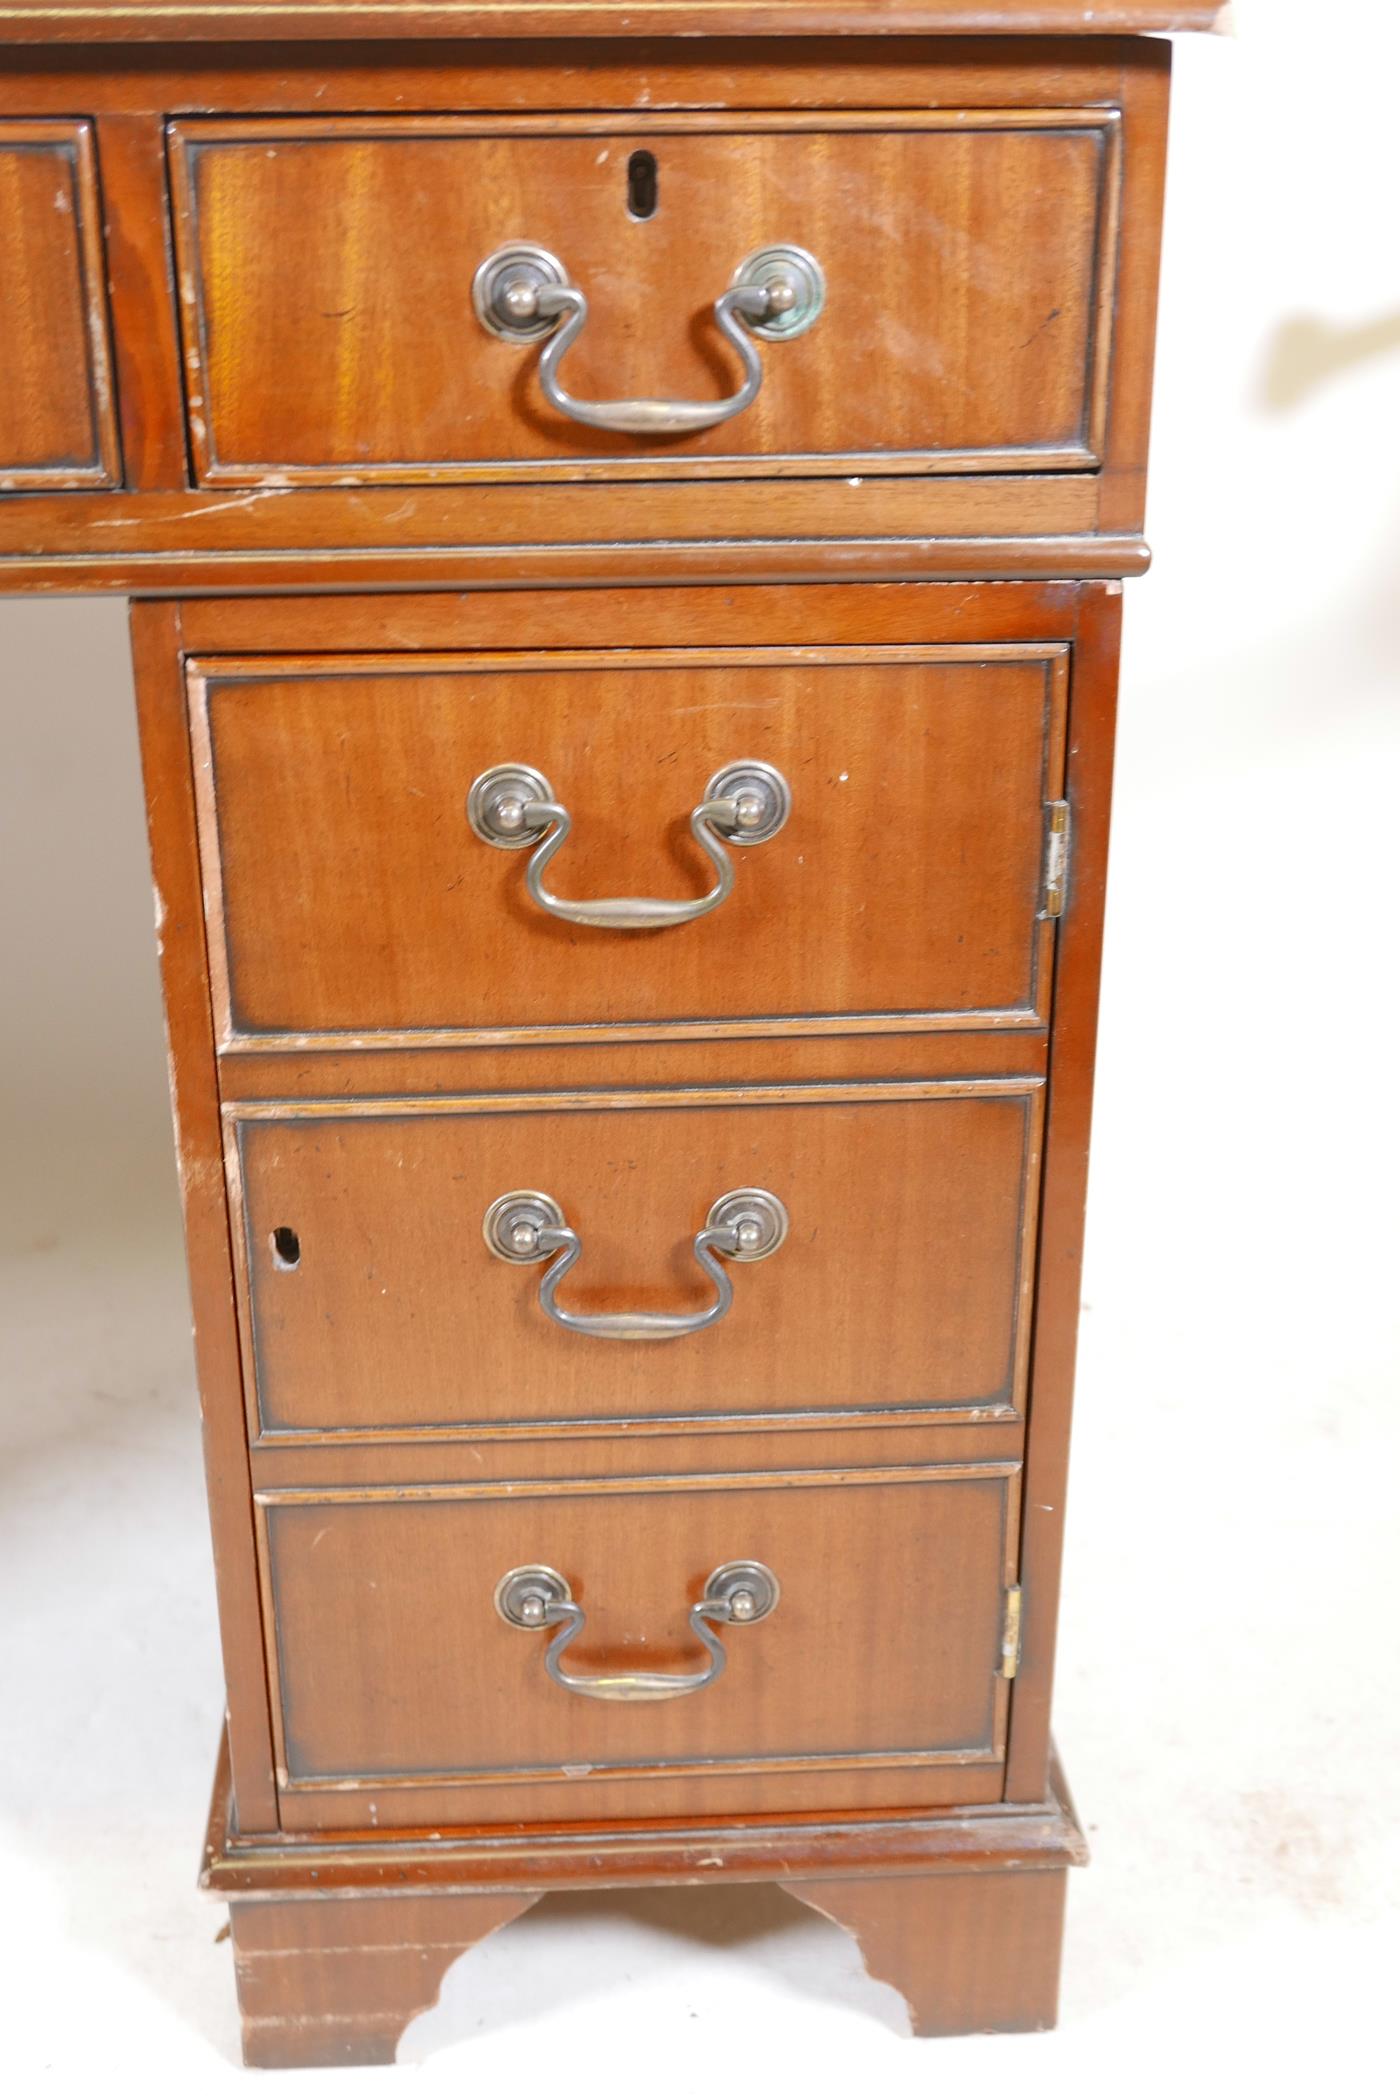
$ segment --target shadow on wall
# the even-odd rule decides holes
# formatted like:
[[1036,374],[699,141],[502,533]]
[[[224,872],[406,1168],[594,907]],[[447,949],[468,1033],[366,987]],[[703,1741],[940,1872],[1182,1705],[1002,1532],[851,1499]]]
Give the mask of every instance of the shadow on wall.
[[1322,387],[1360,365],[1400,350],[1400,311],[1351,326],[1337,326],[1316,315],[1297,315],[1280,323],[1267,349],[1260,389],[1260,404],[1268,411],[1283,414],[1295,409]]

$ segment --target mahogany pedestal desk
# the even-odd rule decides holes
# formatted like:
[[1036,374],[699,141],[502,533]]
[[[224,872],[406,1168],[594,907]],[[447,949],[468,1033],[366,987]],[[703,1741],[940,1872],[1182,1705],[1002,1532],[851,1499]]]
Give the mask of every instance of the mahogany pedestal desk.
[[1146,32],[1208,26],[1217,9],[1187,0],[747,0],[234,5],[0,0],[0,578],[7,589],[129,594],[228,1697],[203,1880],[229,1906],[249,2063],[385,2062],[458,1953],[554,1889],[772,1879],[848,1928],[927,2034],[1040,2028],[1054,2021],[1066,1870],[1084,1855],[1049,1733],[1123,577],[1139,573],[1170,45]]

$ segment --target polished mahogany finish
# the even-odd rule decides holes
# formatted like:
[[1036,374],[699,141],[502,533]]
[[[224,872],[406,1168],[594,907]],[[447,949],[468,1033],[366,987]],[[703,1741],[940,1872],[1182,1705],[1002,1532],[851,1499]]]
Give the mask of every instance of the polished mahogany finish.
[[[217,903],[211,931],[220,1034],[228,1048],[456,1043],[658,1038],[1044,1026],[1054,931],[1045,909],[1047,807],[1061,798],[1070,656],[1065,643],[985,641],[957,645],[658,650],[195,660],[190,667],[206,891]],[[734,892],[706,916],[643,939],[569,923],[529,901],[523,852],[491,850],[468,820],[469,789],[489,768],[527,761],[566,804],[574,826],[548,878],[568,898],[701,898],[714,878],[687,822],[717,771],[750,758],[777,770],[792,792],[791,815],[771,839],[732,848]]]
[[[0,569],[11,588],[248,588],[904,576],[1099,577],[1140,571],[1170,51],[1153,39],[942,37],[905,46],[889,39],[592,43],[557,51],[531,39],[468,45],[15,52],[0,75],[0,120],[59,120],[88,109],[101,183],[122,440],[122,484],[105,493],[35,489],[0,509]],[[574,392],[716,401],[734,388],[739,367],[712,310],[746,255],[774,241],[811,249],[827,282],[825,307],[801,336],[758,343],[763,382],[750,408],[701,435],[639,440],[587,428],[548,409],[540,392],[539,351],[491,335],[473,312],[474,272],[504,242],[545,245],[590,298],[589,320],[562,369]],[[657,162],[657,209],[634,215],[626,168],[640,149]]]
[[[555,6],[540,0],[358,0],[352,24],[356,37],[573,36],[781,36],[880,29],[895,35],[955,33],[1064,34],[1206,30],[1228,12],[1222,0],[1102,0],[1087,17],[1081,0],[887,0],[876,6],[869,0],[688,0],[574,0]],[[186,7],[174,0],[4,0],[0,7],[0,37],[19,40],[254,39],[342,37],[349,27],[342,0],[278,0],[276,7],[251,7],[239,0],[206,0]]]
[[[686,1088],[604,1096],[586,1093],[250,1105],[228,1116],[239,1260],[246,1265],[245,1352],[254,1435],[459,1434],[528,1424],[745,1419],[798,1412],[944,1420],[1018,1411],[1023,1404],[1045,1090],[1039,1078]],[[601,1357],[542,1313],[536,1270],[496,1259],[481,1230],[491,1202],[510,1189],[547,1189],[580,1235],[584,1252],[560,1299],[582,1313],[699,1313],[715,1295],[691,1246],[713,1200],[732,1188],[759,1187],[776,1193],[790,1216],[788,1240],[763,1265],[735,1270],[730,1313],[660,1361],[651,1340],[614,1340]]]
[[0,491],[114,487],[121,472],[112,379],[99,194],[91,124],[77,121],[0,120],[0,423]]
[[[816,258],[828,287],[820,315],[800,337],[764,346],[761,393],[739,419],[665,445],[667,470],[719,474],[1093,469],[1101,463],[1110,389],[1122,148],[1118,110],[688,112],[646,116],[392,117],[180,122],[169,135],[196,479],[205,484],[334,486],[570,476],[601,466],[626,479],[657,466],[626,434],[601,435],[550,410],[532,377],[532,354],[478,325],[469,294],[479,264],[521,232],[559,258],[590,301],[589,323],[568,361],[569,387],[586,396],[718,397],[733,361],[705,317],[745,257],[768,242],[794,243]],[[633,212],[625,172],[636,151],[650,152],[665,205],[643,219]],[[864,361],[895,332],[902,349],[877,389],[863,383]],[[870,212],[873,197],[920,198],[919,214]]]
[[[1085,1849],[1049,1740],[1123,584],[1146,565],[1143,514],[1170,47],[1143,32],[1209,25],[1217,7],[814,0],[575,6],[305,0],[275,8],[0,4],[0,587],[129,591],[228,1703],[202,1880],[230,1909],[249,2064],[385,2063],[455,1956],[556,1888],[768,1880],[847,1928],[926,2034],[1040,2028],[1054,2021],[1066,1877]],[[505,288],[479,266],[513,242],[546,252]],[[777,243],[787,258],[756,292],[748,260]]]
[[234,1827],[227,1760],[221,1749],[205,1846],[202,1885],[229,1903],[244,2015],[244,2060],[262,2066],[392,2062],[399,2036],[414,2016],[433,2003],[454,1957],[529,1908],[546,1889],[773,1882],[856,1935],[871,1971],[904,1995],[916,2034],[1035,2030],[1055,2022],[1066,1873],[1087,1856],[1061,1773],[1053,1766],[1040,1801],[833,1824],[827,1817],[799,1831],[791,1818],[593,1829],[582,1846],[575,1832],[454,1835],[428,1846],[388,1834],[371,1846],[325,1834],[248,1848]]
[[[1002,1798],[1009,1684],[1001,1669],[1005,1592],[1014,1578],[1019,1468],[998,1459],[977,1465],[701,1474],[643,1480],[264,1491],[257,1500],[276,1650],[271,1658],[284,1830],[513,1825],[815,1809],[898,1808]],[[544,1669],[545,1635],[507,1626],[492,1602],[500,1579],[520,1564],[559,1568],[586,1607],[586,1629],[569,1653],[571,1672],[640,1669],[681,1677],[700,1660],[686,1617],[710,1571],[733,1557],[763,1561],[781,1584],[779,1603],[762,1624],[725,1630],[726,1669],[711,1688],[683,1696],[616,1702],[563,1692]]]
[[[376,1831],[643,1827],[645,1819],[904,1816],[1044,1801],[1060,1492],[1045,1486],[1062,1469],[1070,1382],[1119,596],[1115,587],[929,585],[213,601],[136,608],[157,868],[168,883],[165,967],[203,972],[204,1057],[218,1066],[233,1321],[208,1320],[207,1392],[242,1392],[241,1478],[221,1470],[216,1496],[225,1633],[249,1705],[229,1734],[240,1826],[231,1846],[253,1872],[275,1834],[377,1845]],[[371,982],[396,945],[354,940],[403,880],[390,841],[452,835],[454,898],[490,895],[459,866],[498,864],[466,823],[455,738],[468,694],[520,676],[592,692],[604,638],[648,675],[704,679],[718,649],[734,659],[708,707],[734,711],[733,671],[782,672],[797,633],[813,635],[807,686],[894,658],[904,735],[927,714],[936,749],[963,706],[1009,697],[1033,788],[1074,811],[1072,876],[1053,912],[1043,857],[1021,921],[1048,944],[1044,1020],[905,1016],[898,1031],[810,1033],[801,1014],[765,1018],[727,1041],[712,1020],[684,1032],[399,1030],[252,1038],[230,1029],[220,961],[243,887],[298,850],[293,803],[259,835],[258,818],[299,782],[310,832],[324,819],[359,900],[335,942],[314,911],[296,936],[310,988],[318,954],[350,953]],[[1061,1888],[965,1889],[961,1879],[900,1916],[911,1997],[931,2031],[969,2017],[1042,2025],[1052,2014]],[[739,1269],[726,1319],[682,1341],[596,1340],[560,1332],[540,1305],[538,1269],[492,1258],[482,1215],[509,1188],[549,1188],[583,1243],[560,1301],[581,1314],[692,1314],[710,1299],[690,1244],[715,1196],[740,1185],[774,1187],[792,1219],[787,1240],[765,1264]],[[687,1618],[711,1569],[737,1554],[772,1565],[784,1593],[769,1621],[727,1631],[725,1675],[675,1703],[593,1706],[547,1677],[548,1635],[503,1627],[491,1599],[512,1566],[558,1567],[587,1613],[580,1668],[694,1673],[703,1656]],[[408,737],[403,804],[356,803],[353,764],[333,762],[356,696],[384,687],[403,704],[375,716],[386,755]],[[919,1961],[917,1920],[946,1917],[1036,1948],[1014,1979]],[[625,982],[637,951],[696,933],[698,925],[650,934],[581,929]],[[209,869],[226,788],[262,848]],[[876,946],[908,964],[934,914],[880,922]],[[547,920],[519,897],[502,938],[556,952]],[[192,1232],[209,1191],[200,1115],[186,1142]],[[836,904],[872,879],[855,836],[837,859]],[[946,785],[936,765],[906,821],[921,841]],[[419,742],[422,694],[446,693],[446,733]],[[966,909],[981,927],[1003,881],[995,857]],[[248,2047],[269,2062],[279,2045],[259,1997]],[[607,713],[595,705],[580,764],[608,753]],[[355,1966],[320,1965],[304,1987],[351,1990]],[[1054,1087],[1058,1042],[1078,1033],[1074,1085]],[[664,673],[646,655],[659,623],[677,638]],[[294,892],[334,903],[337,884],[296,876]],[[657,854],[650,833],[627,842],[633,873]],[[235,1460],[227,1400],[220,1398],[216,1441]],[[243,741],[217,742],[220,693]],[[301,2061],[311,2044],[288,2024],[284,2060]],[[909,1635],[927,1611],[936,1661]],[[996,837],[991,805],[970,839]],[[994,1849],[977,1874],[1010,1872]]]

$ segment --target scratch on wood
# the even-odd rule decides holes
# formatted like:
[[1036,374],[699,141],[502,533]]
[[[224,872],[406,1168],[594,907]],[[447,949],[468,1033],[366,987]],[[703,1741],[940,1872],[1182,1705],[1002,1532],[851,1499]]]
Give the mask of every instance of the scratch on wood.
[[1050,311],[1020,346],[1021,350],[1028,349],[1051,324],[1060,317],[1062,309],[1056,305]]
[[[244,492],[237,496],[213,502],[202,502],[170,514],[171,522],[195,521],[227,511],[245,510],[278,494],[286,484],[284,478],[281,484],[272,484]],[[142,528],[139,514],[133,518],[119,511],[117,515],[94,514],[91,521],[94,528],[125,530]]]

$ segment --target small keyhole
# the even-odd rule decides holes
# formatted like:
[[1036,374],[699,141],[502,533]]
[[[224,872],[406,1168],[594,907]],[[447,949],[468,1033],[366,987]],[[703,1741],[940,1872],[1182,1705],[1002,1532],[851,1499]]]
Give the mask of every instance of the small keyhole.
[[299,1264],[301,1249],[298,1235],[293,1228],[283,1225],[275,1228],[270,1236],[274,1265],[283,1270],[295,1269]]
[[648,150],[637,150],[629,157],[627,172],[627,207],[631,217],[638,220],[648,220],[656,212],[658,199],[658,178],[656,157]]

